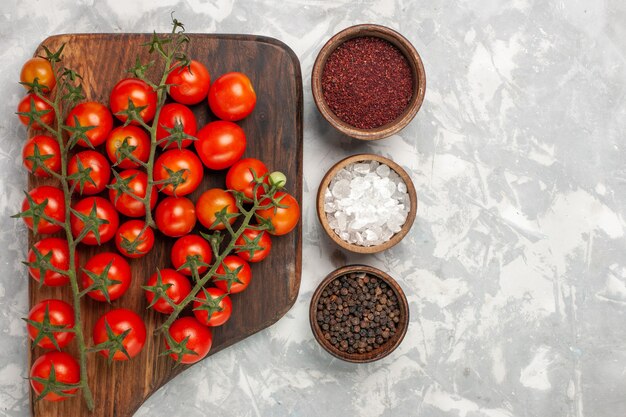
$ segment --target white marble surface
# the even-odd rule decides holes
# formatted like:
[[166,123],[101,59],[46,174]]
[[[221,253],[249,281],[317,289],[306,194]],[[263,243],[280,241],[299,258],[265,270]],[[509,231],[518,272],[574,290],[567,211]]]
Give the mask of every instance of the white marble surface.
[[[21,318],[27,311],[27,275],[20,262],[26,251],[24,226],[8,218],[19,206],[26,177],[19,164],[24,133],[12,112],[24,91],[16,83],[20,66],[45,36],[70,32],[122,32],[166,30],[172,8],[192,32],[256,33],[280,38],[294,49],[302,64],[305,91],[304,266],[300,296],[294,308],[275,326],[195,366],[154,395],[136,416],[276,416],[623,417],[626,413],[626,151],[623,137],[626,130],[626,9],[622,0],[332,1],[280,1],[64,0],[60,1],[4,0],[0,2],[0,81],[4,96],[0,103],[0,245],[0,416],[28,416],[25,330]],[[315,109],[310,92],[309,74],[317,51],[330,35],[350,25],[373,21],[399,30],[413,42],[425,62],[428,84],[423,109],[407,129],[388,140],[367,144],[344,138],[332,131]],[[420,200],[418,218],[409,236],[395,249],[376,256],[356,256],[339,251],[325,238],[314,214],[314,194],[325,170],[341,157],[364,151],[388,155],[411,171]],[[409,297],[412,316],[406,340],[392,356],[374,364],[356,366],[333,359],[313,342],[306,311],[313,289],[325,274],[343,262],[364,262],[386,270],[400,281]]]

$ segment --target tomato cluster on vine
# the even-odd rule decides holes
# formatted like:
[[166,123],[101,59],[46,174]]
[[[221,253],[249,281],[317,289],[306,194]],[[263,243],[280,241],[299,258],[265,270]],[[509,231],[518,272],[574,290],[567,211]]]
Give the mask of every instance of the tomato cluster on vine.
[[[72,199],[63,188],[45,185],[32,189],[24,200],[20,216],[36,235],[50,235],[66,230],[66,239],[54,236],[40,238],[28,252],[28,273],[43,286],[64,286],[70,282],[68,270],[75,270],[80,293],[99,303],[120,299],[133,284],[131,266],[127,260],[145,257],[155,245],[155,230],[175,240],[170,253],[171,266],[156,270],[141,283],[149,308],[164,314],[178,313],[184,302],[192,307],[192,315],[175,318],[166,328],[165,344],[172,359],[186,364],[197,362],[208,354],[212,342],[211,327],[224,325],[230,319],[234,294],[244,291],[252,279],[251,263],[263,261],[271,252],[272,237],[289,233],[299,221],[300,209],[296,199],[282,189],[286,180],[280,172],[273,173],[257,158],[244,158],[248,137],[236,122],[250,116],[256,104],[256,94],[249,78],[240,72],[226,73],[212,82],[206,65],[194,60],[173,62],[165,81],[171,102],[160,101],[156,86],[141,77],[122,79],[113,87],[108,104],[83,100],[72,107],[62,122],[67,147],[50,133],[59,119],[49,99],[58,81],[49,59],[33,58],[24,65],[20,80],[30,91],[18,105],[19,120],[37,131],[23,146],[23,165],[34,176],[66,179]],[[74,340],[75,307],[61,300],[49,299],[34,306],[28,315],[28,333],[36,346],[54,350],[37,358],[31,370],[31,383],[35,392],[47,400],[58,401],[75,392],[81,370],[73,356],[60,351]],[[127,360],[140,353],[146,341],[146,327],[139,313],[120,307],[104,313],[92,330],[93,350],[113,361]],[[102,251],[81,264],[76,253],[71,256],[69,241],[97,247],[112,240],[118,252]],[[195,202],[188,198],[212,171],[227,170],[225,188],[205,189]],[[191,107],[205,103],[218,119],[200,128]],[[233,229],[236,219],[244,213],[257,222],[246,222],[238,232]],[[233,240],[230,253],[219,253],[224,233]],[[76,149],[63,167],[62,149]],[[211,273],[206,285],[193,292],[206,273]]]

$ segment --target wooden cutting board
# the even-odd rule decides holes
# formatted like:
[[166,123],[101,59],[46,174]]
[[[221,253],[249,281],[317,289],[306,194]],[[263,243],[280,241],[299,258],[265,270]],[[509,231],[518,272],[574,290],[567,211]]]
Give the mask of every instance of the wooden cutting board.
[[[287,189],[301,204],[302,192],[302,85],[299,61],[293,51],[278,40],[260,36],[192,34],[187,50],[190,57],[205,63],[213,80],[228,71],[241,71],[248,75],[255,87],[258,99],[254,113],[239,123],[246,133],[248,144],[244,157],[254,157],[263,160],[271,171],[278,170],[286,174],[288,181]],[[95,398],[95,409],[91,415],[101,417],[131,417],[145,399],[175,376],[186,370],[187,366],[175,366],[171,358],[158,356],[164,349],[163,338],[152,333],[166,316],[148,310],[141,285],[158,268],[170,267],[169,252],[174,240],[158,233],[155,247],[145,258],[129,261],[133,272],[133,283],[126,294],[109,305],[84,297],[82,303],[85,337],[89,346],[93,344],[91,337],[94,323],[104,313],[115,308],[128,308],[144,316],[149,335],[143,351],[132,360],[108,365],[106,359],[98,354],[90,354],[88,364],[89,382]],[[273,324],[285,314],[295,302],[299,289],[301,269],[301,223],[293,232],[285,236],[273,238],[272,253],[265,261],[252,265],[253,277],[247,291],[232,296],[233,306],[232,317],[225,325],[214,329],[211,355]],[[52,36],[41,43],[55,50],[65,42],[64,63],[83,75],[87,99],[108,104],[109,94],[116,82],[128,76],[126,72],[134,63],[138,54],[144,63],[154,59],[141,44],[149,40],[150,34],[80,34]],[[81,395],[59,403],[41,401],[36,404],[31,390],[32,412],[34,416],[59,417],[89,416]],[[61,298],[71,303],[69,286],[59,288],[39,287],[30,277],[29,295],[31,307],[46,298]],[[217,172],[206,169],[203,184],[190,197],[194,202],[205,189],[224,186],[225,171]],[[115,251],[114,243],[110,242],[100,247],[82,246],[79,251],[81,265],[96,252]],[[215,119],[205,101],[192,108],[198,119],[198,128]],[[54,181],[30,177],[29,189]],[[31,350],[30,363],[44,352],[39,347]],[[66,351],[76,355],[75,342]],[[39,239],[29,235],[29,245]],[[41,45],[34,54],[44,54]],[[219,362],[210,365],[220,367]]]

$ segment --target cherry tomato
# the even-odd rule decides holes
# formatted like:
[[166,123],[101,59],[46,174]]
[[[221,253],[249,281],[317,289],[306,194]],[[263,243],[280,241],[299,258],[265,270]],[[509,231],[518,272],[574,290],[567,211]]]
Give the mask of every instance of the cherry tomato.
[[[212,257],[212,250],[207,240],[198,235],[191,234],[179,238],[174,244],[171,251],[171,260],[172,264],[180,273],[191,276],[192,272],[190,267],[186,267],[182,269],[179,268],[188,261],[188,257],[198,257],[198,260],[206,264],[210,264]],[[198,266],[197,270],[198,270],[199,275],[207,270],[207,266]]]
[[27,141],[23,149],[22,156],[24,165],[28,171],[39,177],[50,177],[51,175],[41,165],[34,169],[34,161],[33,159],[36,154],[40,155],[44,166],[50,171],[58,173],[61,171],[61,163],[60,148],[57,141],[50,136],[42,135],[36,135]]
[[[133,169],[129,169],[119,173],[120,178],[125,181],[128,180],[127,185],[131,190],[124,192],[111,188],[109,191],[109,198],[118,212],[129,217],[141,217],[145,216],[145,206],[143,202],[135,199],[132,195],[142,198],[146,197],[148,177],[144,171]],[[150,209],[154,208],[158,198],[156,187],[153,185],[150,197]],[[117,183],[118,179],[116,177],[111,183],[112,186]]]
[[102,289],[95,289],[86,293],[93,299],[99,301],[112,301],[121,297],[128,289],[130,285],[132,277],[131,269],[128,263],[122,256],[112,252],[104,252],[96,255],[89,259],[83,268],[81,279],[83,290],[95,283],[89,273],[93,274],[96,278],[101,277],[106,269],[109,268],[105,278],[111,281],[120,281],[117,283],[112,283],[106,286],[108,298]]
[[[212,344],[212,334],[209,328],[205,327],[193,317],[182,317],[173,322],[169,329],[169,333],[173,340],[179,343],[186,339],[185,347],[195,352],[195,354],[186,353],[182,355],[180,362],[184,364],[190,364],[195,363],[207,356]],[[176,353],[170,353],[170,357],[177,361],[180,356]],[[165,339],[166,348],[171,349],[166,339]]]
[[[169,286],[164,292],[176,305],[184,300],[191,291],[192,287],[188,279],[183,275],[172,269],[163,269],[158,272],[151,275],[144,287],[146,300],[151,305],[158,293],[158,300],[151,306],[154,310],[165,314],[169,314],[173,312],[173,308],[159,292],[158,285]],[[158,282],[159,272],[161,277],[161,283]]]
[[246,229],[236,241],[236,246],[243,246],[249,244],[253,244],[261,248],[254,251],[252,255],[250,251],[242,250],[236,253],[243,259],[249,262],[259,262],[266,258],[270,253],[272,244],[270,235],[266,231],[262,231],[250,229]]
[[[30,382],[33,389],[37,395],[41,394],[45,386],[34,378],[49,379],[52,367],[54,367],[54,377],[57,382],[68,384],[77,384],[80,380],[80,368],[78,363],[72,356],[65,352],[51,351],[40,356],[33,364],[30,371]],[[52,392],[50,392],[42,398],[47,401],[62,401],[68,398],[67,396],[61,396]],[[65,394],[70,395],[76,393],[77,387],[61,391]]]
[[[224,207],[228,207],[226,212],[230,214],[238,213],[239,211],[236,205],[236,201],[232,194],[224,190],[215,188],[205,191],[198,199],[196,206],[196,213],[201,224],[207,228],[214,230],[221,230],[225,229],[225,225],[222,223],[212,226],[217,219],[216,213],[221,211]],[[233,224],[237,218],[234,217],[229,219],[229,223]]]
[[[101,197],[87,197],[74,204],[73,210],[88,217],[95,207],[97,219],[106,221],[98,226],[100,240],[99,243],[92,229],[84,237],[81,242],[88,245],[98,245],[107,242],[113,238],[119,225],[119,216],[113,205],[107,200]],[[85,227],[84,222],[79,217],[72,213],[70,221],[72,234],[75,238],[79,236]]]
[[180,67],[173,70],[168,76],[166,80],[167,84],[170,84],[169,91],[170,96],[177,102],[187,105],[197,104],[206,98],[210,87],[210,75],[206,67],[201,63],[192,59],[189,67]]
[[115,236],[115,243],[118,250],[121,254],[129,258],[139,258],[145,256],[153,248],[155,239],[154,233],[151,227],[149,227],[144,230],[145,222],[141,220],[131,220],[122,224],[118,229]]
[[[28,262],[32,263],[37,261],[37,255],[35,251],[39,252],[41,256],[46,256],[51,252],[52,254],[48,262],[54,267],[60,270],[67,271],[69,268],[70,255],[69,254],[69,246],[67,240],[58,238],[44,238],[33,245],[28,254]],[[61,286],[67,284],[69,280],[68,276],[62,274],[51,270],[45,270],[43,285],[52,286]],[[34,266],[29,266],[29,273],[33,279],[39,282],[41,277],[41,269]],[[75,251],[75,263],[77,268],[79,263],[77,254]]]
[[93,147],[98,146],[105,142],[112,129],[113,124],[113,120],[110,110],[104,105],[97,102],[84,102],[76,106],[71,110],[66,119],[66,125],[74,127],[80,124],[81,127],[93,127],[85,132],[88,142],[83,139],[77,140],[77,145],[85,147]]
[[[106,313],[99,318],[94,327],[93,334],[93,340],[96,345],[105,342],[109,339],[107,333],[105,322],[109,325],[112,331],[116,335],[120,335],[130,329],[130,331],[123,340],[122,344],[129,356],[128,358],[121,349],[115,352],[112,359],[116,361],[125,361],[138,355],[144,346],[146,338],[146,327],[141,317],[136,313],[127,309],[120,308],[112,310]],[[109,357],[109,350],[105,349],[97,352],[106,357]]]
[[[33,189],[28,193],[37,206],[45,202],[44,214],[50,218],[62,223],[65,221],[65,200],[63,191],[58,188],[50,186],[40,186]],[[30,217],[23,217],[23,220],[30,229],[39,234],[51,234],[62,230],[62,226],[48,222],[48,221],[40,218],[36,232],[34,229],[33,219],[31,215]],[[22,212],[31,209],[28,198],[25,198],[22,205]]]
[[[253,171],[257,178],[261,178],[268,173],[268,169],[262,161],[252,158],[246,158],[240,160],[233,165],[229,170],[226,177],[226,185],[227,189],[243,192],[248,198],[253,198],[254,182]],[[264,192],[263,187],[259,186],[256,196],[260,197]],[[266,176],[265,178],[264,183],[269,183]]]
[[[265,219],[269,219],[274,227],[274,230],[268,232],[274,235],[285,235],[295,228],[300,218],[300,211],[299,204],[293,196],[282,191],[277,191],[274,196],[274,199],[281,205],[287,207],[273,207],[263,210],[257,210],[256,215]],[[271,203],[270,199],[265,199],[259,203],[263,206]]]
[[[197,130],[197,123],[196,118],[192,111],[187,107],[181,104],[175,103],[171,103],[163,106],[159,115],[158,121],[158,125],[156,134],[157,142],[161,148],[170,149],[178,148],[178,144],[175,142],[168,144],[168,138],[171,134],[168,130],[173,129],[178,124],[183,125],[183,132],[188,135],[195,137]],[[194,141],[191,139],[184,139],[181,144],[183,149],[187,147]]]
[[109,182],[111,171],[110,165],[106,158],[99,152],[91,150],[87,150],[78,153],[71,158],[68,164],[68,175],[73,175],[79,173],[79,160],[83,170],[90,169],[89,176],[93,182],[87,181],[81,182],[77,180],[69,180],[70,185],[74,187],[74,191],[84,195],[91,195],[99,193],[104,190]]
[[[203,178],[203,166],[200,160],[193,151],[185,149],[174,149],[164,152],[156,161],[154,167],[154,172],[153,176],[155,181],[165,181],[178,172],[182,172],[182,182],[175,187],[174,184],[159,185],[159,190],[168,195],[184,196],[194,191],[200,184]],[[172,171],[175,174],[170,174],[168,170]]]
[[[19,103],[17,109],[18,113],[26,113],[31,111],[31,104],[34,104],[35,109],[40,112],[45,111],[47,112],[39,116],[41,123],[47,125],[51,125],[55,119],[55,112],[53,108],[34,93],[29,93]],[[32,127],[34,129],[42,129],[43,127],[34,119],[31,124],[30,118],[26,115],[18,114],[20,121],[26,126]]]
[[234,121],[240,120],[248,116],[254,109],[256,102],[256,94],[249,78],[245,75],[239,72],[230,72],[219,77],[211,86],[208,96],[208,103],[213,113],[219,118],[223,120]]
[[[216,269],[216,276],[213,277],[213,282],[215,286],[225,291],[233,294],[241,292],[247,288],[252,276],[252,272],[248,263],[240,257],[236,255],[229,255],[224,258],[221,265]],[[226,272],[230,272],[234,273],[238,268],[241,268],[239,272],[234,277],[228,277]]]
[[139,127],[131,125],[114,128],[111,132],[106,142],[106,150],[109,158],[112,163],[117,163],[118,168],[126,169],[138,167],[139,163],[134,161],[127,157],[119,160],[119,150],[123,145],[126,140],[126,146],[135,148],[131,152],[132,156],[138,160],[144,162],[148,161],[150,153],[150,139],[147,133]]
[[[27,329],[30,339],[36,341],[41,329],[31,323],[35,322],[44,327],[49,326],[64,326],[63,328],[70,330],[74,327],[75,322],[74,315],[74,310],[71,305],[61,300],[55,299],[46,299],[36,304],[30,311],[28,315],[28,320]],[[74,338],[74,333],[70,331],[65,331],[60,329],[53,331],[53,338],[56,342],[56,346],[49,336],[45,336],[37,342],[37,346],[46,349],[61,349],[67,346]]]
[[207,300],[207,296],[211,298],[207,304],[200,301],[194,301],[193,312],[197,320],[201,323],[207,326],[219,326],[225,323],[230,318],[232,309],[232,301],[226,292],[218,288],[212,287],[204,289],[197,294],[197,299],[202,300]]
[[207,124],[197,134],[198,138],[194,144],[197,153],[206,167],[213,170],[220,170],[228,168],[241,158],[246,148],[246,137],[243,129],[234,123],[226,121],[216,121]]
[[[34,83],[35,78],[39,84],[46,87],[42,89],[47,92],[53,90],[56,84],[56,78],[52,66],[48,60],[40,57],[35,57],[26,61],[21,69],[20,80],[23,83]],[[27,90],[30,90],[30,86],[24,85]]]
[[167,197],[157,205],[155,219],[157,227],[164,235],[172,237],[178,237],[188,234],[194,228],[196,221],[195,207],[192,201],[184,197]]
[[[129,98],[136,108],[145,107],[139,114],[143,121],[147,123],[153,119],[156,112],[157,102],[157,93],[145,82],[136,78],[129,78],[119,81],[114,87],[110,96],[110,108],[115,117],[122,122],[126,122],[128,118],[127,115],[119,113],[128,109]],[[133,120],[130,124],[138,125],[139,121]]]

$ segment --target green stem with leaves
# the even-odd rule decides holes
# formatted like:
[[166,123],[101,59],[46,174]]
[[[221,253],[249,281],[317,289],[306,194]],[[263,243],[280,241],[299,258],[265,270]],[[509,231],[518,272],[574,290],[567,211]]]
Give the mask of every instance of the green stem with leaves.
[[[161,37],[154,32],[151,41],[143,45],[150,47],[149,53],[157,52],[163,62],[163,70],[158,84],[153,83],[146,75],[147,70],[153,65],[154,61],[144,65],[137,59],[135,66],[130,72],[153,88],[157,94],[155,114],[151,124],[146,123],[140,115],[142,107],[136,108],[129,99],[129,108],[123,112],[127,117],[126,125],[132,122],[137,123],[149,133],[150,139],[150,149],[148,161],[143,163],[132,156],[132,149],[127,151],[119,159],[128,158],[137,163],[146,170],[147,178],[147,187],[145,197],[140,197],[130,194],[134,198],[143,203],[145,208],[145,226],[136,239],[139,240],[148,227],[155,227],[150,205],[154,185],[164,185],[155,183],[153,174],[156,150],[160,142],[157,138],[158,120],[165,101],[168,86],[166,82],[169,74],[176,69],[189,65],[189,60],[181,51],[182,46],[190,40],[184,33],[184,26],[180,22],[173,18],[173,28],[169,36]],[[183,139],[192,138],[184,133],[180,124],[170,131],[171,136],[162,140],[181,143]]]
[[204,276],[199,277],[197,271],[197,265],[190,265],[192,271],[195,277],[195,284],[190,293],[179,303],[173,305],[174,312],[170,313],[168,318],[160,327],[169,341],[169,328],[183,310],[192,302],[196,300],[197,295],[212,277],[215,276],[217,270],[226,256],[234,249],[235,243],[250,223],[257,208],[253,208],[246,212],[241,227],[231,235],[231,239],[225,248],[220,252],[215,250],[218,245],[212,244],[216,257],[214,262]]
[[61,174],[51,171],[41,164],[44,169],[54,178],[58,181],[63,192],[65,205],[64,222],[60,224],[65,234],[69,249],[69,267],[67,271],[57,271],[64,274],[69,278],[73,304],[75,325],[73,329],[78,350],[78,360],[80,368],[80,381],[77,386],[82,392],[88,410],[94,409],[93,395],[89,386],[87,370],[87,355],[88,351],[83,333],[80,302],[82,294],[79,287],[76,266],[76,249],[80,239],[75,239],[71,229],[72,201],[71,201],[73,189],[68,180],[67,166],[68,162],[68,152],[72,141],[65,142],[64,131],[68,131],[68,126],[64,126],[62,106],[63,101],[67,99],[70,103],[82,99],[81,93],[82,87],[73,84],[81,77],[71,70],[59,66],[63,46],[57,52],[52,53],[46,48],[48,58],[53,66],[58,82],[56,93],[52,99],[43,94],[41,89],[35,84],[33,91],[36,95],[49,105],[55,113],[55,127],[42,122],[41,114],[31,106],[30,118],[51,134],[57,141],[60,149],[61,167]]
[[[123,113],[128,117],[127,123],[135,121],[150,133],[151,143],[149,158],[147,162],[136,161],[147,171],[148,183],[146,194],[143,198],[132,196],[137,200],[143,202],[145,209],[145,225],[136,240],[140,240],[141,236],[148,227],[155,227],[150,205],[153,185],[164,187],[170,183],[174,189],[184,180],[180,172],[172,173],[169,179],[155,182],[153,176],[155,154],[159,141],[157,137],[158,119],[166,98],[168,76],[172,71],[189,66],[190,59],[179,49],[190,40],[184,33],[184,26],[173,18],[173,29],[169,35],[161,37],[154,33],[151,41],[145,44],[151,53],[156,52],[163,61],[163,70],[158,85],[146,77],[146,71],[155,63],[142,64],[138,57],[135,66],[130,72],[150,85],[157,92],[157,105],[153,121],[149,126],[140,116],[141,108],[135,108],[129,101],[129,109]],[[220,246],[223,238],[219,232],[204,236],[211,244],[215,258],[214,262],[203,276],[199,278],[197,258],[186,263],[192,271],[195,284],[192,290],[183,301],[176,305],[161,289],[155,295],[155,300],[160,296],[165,298],[174,310],[159,328],[163,332],[171,350],[178,343],[172,339],[168,331],[171,325],[185,308],[193,301],[202,301],[196,296],[214,276],[226,256],[237,247],[235,242],[251,224],[257,210],[279,206],[274,199],[274,194],[282,185],[266,187],[266,177],[259,178],[255,175],[254,198],[248,200],[240,193],[236,193],[237,206],[244,218],[238,230],[234,231],[230,223],[231,219],[224,208],[218,215],[218,223],[223,224],[230,237],[228,244],[220,250]],[[184,139],[196,140],[184,132],[183,126],[177,122],[173,129],[167,129],[170,135],[160,141],[181,145]],[[259,200],[257,192],[263,186],[263,196],[270,198],[272,204],[263,206]],[[268,223],[255,227],[260,230],[267,230],[272,227]],[[249,210],[244,207],[244,203],[253,204]],[[134,159],[129,151],[123,156]],[[230,279],[237,279],[233,276],[233,271],[229,271]]]

